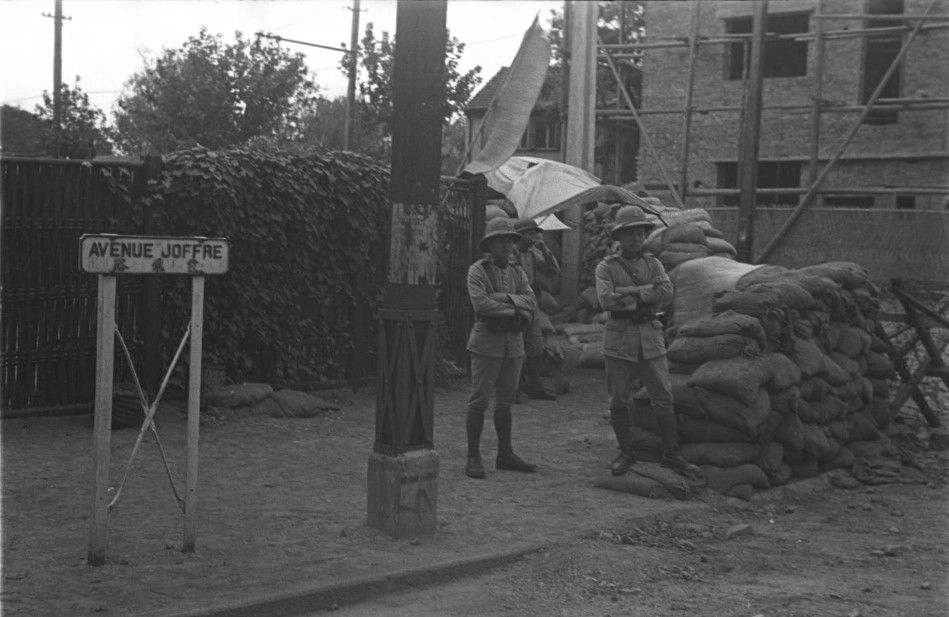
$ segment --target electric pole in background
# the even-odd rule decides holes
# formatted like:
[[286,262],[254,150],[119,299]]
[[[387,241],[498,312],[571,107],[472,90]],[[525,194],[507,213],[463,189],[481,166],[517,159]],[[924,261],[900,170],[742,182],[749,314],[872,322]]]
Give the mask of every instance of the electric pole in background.
[[62,13],[62,0],[54,0],[54,14],[43,13],[44,16],[54,18],[54,46],[53,79],[53,119],[55,142],[54,156],[59,157],[60,151],[61,117],[62,49],[62,22],[65,18]]
[[360,0],[353,0],[352,12],[353,12],[352,20],[351,41],[348,59],[349,65],[347,100],[345,109],[344,130],[344,150],[350,150],[352,131],[352,120],[355,109],[355,88],[356,82],[357,60],[359,26]]

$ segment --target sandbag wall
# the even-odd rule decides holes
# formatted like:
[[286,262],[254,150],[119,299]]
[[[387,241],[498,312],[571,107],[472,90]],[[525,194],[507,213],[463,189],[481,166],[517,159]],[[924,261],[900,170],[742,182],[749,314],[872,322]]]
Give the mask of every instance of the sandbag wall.
[[[723,494],[747,498],[757,489],[764,489],[839,468],[850,468],[857,457],[873,458],[891,446],[881,437],[891,420],[888,379],[895,374],[886,343],[877,336],[878,291],[863,268],[850,262],[822,264],[792,271],[776,266],[758,266],[739,278],[734,289],[716,292],[711,303],[711,314],[695,317],[671,329],[668,354],[683,457],[705,469],[708,487]],[[662,448],[647,399],[642,392],[632,406],[639,450],[658,456]],[[690,263],[690,268],[702,268],[704,258]]]

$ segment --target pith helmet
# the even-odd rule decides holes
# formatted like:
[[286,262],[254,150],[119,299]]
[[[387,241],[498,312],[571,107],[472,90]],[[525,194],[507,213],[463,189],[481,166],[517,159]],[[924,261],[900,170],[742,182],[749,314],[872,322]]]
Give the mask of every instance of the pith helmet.
[[527,217],[525,218],[519,218],[514,220],[514,230],[520,233],[532,231],[540,229],[536,221],[533,218]]
[[615,238],[615,234],[621,229],[639,226],[644,227],[647,234],[655,227],[655,224],[648,221],[645,213],[640,207],[633,205],[625,205],[619,209],[616,215],[614,223],[611,229],[611,237]]
[[485,233],[479,245],[481,252],[487,252],[486,242],[491,238],[508,236],[514,241],[524,239],[515,229],[514,219],[499,217],[489,220],[485,227]]

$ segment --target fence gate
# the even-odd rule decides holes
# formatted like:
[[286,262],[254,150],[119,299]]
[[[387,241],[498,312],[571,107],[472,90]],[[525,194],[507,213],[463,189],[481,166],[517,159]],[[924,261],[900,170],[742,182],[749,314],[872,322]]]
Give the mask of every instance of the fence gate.
[[[140,205],[148,175],[148,162],[124,163],[4,157],[0,159],[2,170],[2,222],[0,228],[2,255],[2,284],[0,290],[0,418],[91,410],[94,399],[96,343],[96,277],[79,271],[78,240],[85,233],[147,234],[148,215]],[[151,294],[139,277],[121,281],[117,294],[116,318],[148,382],[152,364],[158,361],[157,292]],[[123,381],[128,377],[118,370],[116,378]]]

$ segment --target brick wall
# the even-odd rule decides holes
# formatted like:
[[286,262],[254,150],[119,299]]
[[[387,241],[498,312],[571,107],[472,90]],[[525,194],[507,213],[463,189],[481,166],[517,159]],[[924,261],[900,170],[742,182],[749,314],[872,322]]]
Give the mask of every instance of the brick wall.
[[[900,111],[897,125],[862,125],[838,167],[828,176],[825,187],[902,185],[949,185],[949,109],[925,111]],[[740,111],[714,111],[693,114],[688,165],[690,187],[717,188],[717,162],[736,162],[739,150],[741,123]],[[901,97],[949,98],[949,30],[921,33],[911,45],[902,65]],[[684,47],[645,50],[643,110],[683,110],[689,66],[689,50]],[[760,160],[802,160],[802,187],[808,184],[807,166],[811,149],[811,111],[765,110],[762,116]],[[862,88],[864,38],[828,40],[825,47],[821,98],[847,105],[859,105]],[[647,114],[643,116],[645,127],[658,152],[659,162],[643,147],[640,151],[640,180],[648,185],[661,184],[660,163],[674,182],[679,181],[679,161],[683,140],[683,114]],[[699,46],[693,94],[694,107],[741,106],[743,102],[743,81],[725,79],[726,45]],[[688,36],[692,2],[645,2],[646,43]],[[809,41],[807,76],[764,79],[763,105],[810,105],[815,91],[816,45]],[[725,33],[725,18],[752,15],[752,3],[735,1],[704,1],[699,4],[700,36],[711,37]],[[822,113],[819,140],[822,165],[834,155],[860,112]],[[789,0],[769,3],[769,14],[814,12],[815,0]],[[824,0],[824,13],[864,13],[864,0]],[[824,31],[863,28],[862,20],[824,20]],[[944,208],[947,197],[916,197],[916,208]],[[921,14],[929,4],[929,0],[905,0],[905,14]],[[686,205],[707,207],[715,204],[715,197],[692,197]],[[932,14],[949,14],[949,0],[938,0]],[[892,207],[894,196],[877,196],[877,207]],[[815,20],[808,20],[813,32]]]

